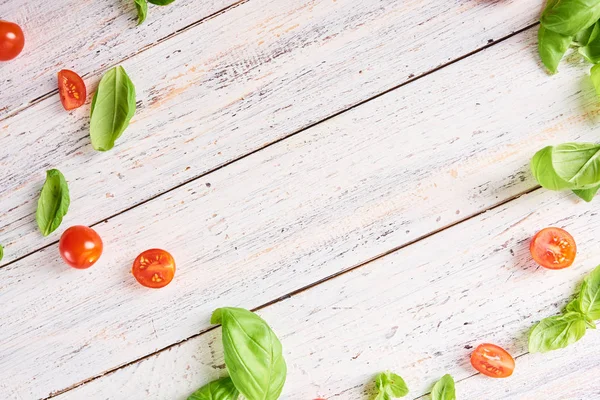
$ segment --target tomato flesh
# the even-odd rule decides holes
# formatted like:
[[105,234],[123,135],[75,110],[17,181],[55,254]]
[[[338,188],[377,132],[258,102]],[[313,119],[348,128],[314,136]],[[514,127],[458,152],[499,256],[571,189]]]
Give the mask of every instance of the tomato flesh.
[[74,226],[69,228],[63,233],[59,242],[59,252],[65,263],[74,268],[81,269],[85,269],[91,267],[101,256],[103,249],[103,243],[99,235],[91,228],[84,226]]
[[161,288],[169,284],[173,279],[176,267],[175,262],[171,254],[164,250],[158,249],[149,249],[140,254],[135,260],[132,267],[132,273],[137,281],[142,285],[149,288]]
[[503,378],[511,376],[515,367],[515,363],[513,358],[507,351],[500,347],[493,344],[484,343],[479,345],[473,352],[471,356],[471,363],[474,368],[481,373],[487,376],[495,378]]
[[85,103],[87,93],[85,83],[79,75],[73,71],[64,69],[58,72],[58,85],[61,102],[65,110],[71,110],[80,107]]
[[8,61],[13,59],[20,54],[24,46],[24,35],[22,29],[16,24],[8,21],[0,20],[0,61]]
[[530,244],[530,251],[533,258],[539,265],[549,269],[561,269],[569,267],[573,264],[577,251],[575,241],[571,235],[563,229],[554,227],[550,227],[541,230],[534,236]]

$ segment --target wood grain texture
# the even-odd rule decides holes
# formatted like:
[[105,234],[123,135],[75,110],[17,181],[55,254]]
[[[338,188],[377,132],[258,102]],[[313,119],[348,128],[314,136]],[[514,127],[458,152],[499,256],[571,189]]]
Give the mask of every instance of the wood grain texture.
[[[589,119],[597,114],[597,101],[592,87],[581,89],[582,71],[578,65],[564,66],[560,79],[548,78],[539,66],[535,52],[535,31],[529,31],[493,47],[264,150],[110,220],[96,228],[105,242],[105,254],[95,267],[85,271],[72,271],[61,262],[54,246],[0,269],[0,342],[5,343],[0,354],[0,381],[5,382],[5,397],[41,397],[187,338],[209,326],[210,312],[220,305],[240,305],[250,309],[410,242],[536,186],[528,171],[528,161],[537,148],[552,142],[595,139],[595,124]],[[161,291],[149,291],[139,286],[129,274],[130,263],[140,251],[153,247],[169,249],[179,264],[175,282]],[[53,371],[65,371],[59,377]],[[27,384],[35,377],[36,385]]]
[[57,90],[57,72],[62,69],[71,69],[83,76],[93,75],[155,44],[159,41],[237,2],[237,0],[178,0],[176,4],[164,7],[149,5],[148,18],[143,25],[137,26],[137,14],[133,0],[80,0],[76,1],[62,0],[45,1],[33,0],[2,0],[0,4],[0,15],[2,19],[18,23],[23,29],[26,41],[25,48],[18,58],[0,64],[0,120],[17,111],[39,98]]
[[[565,305],[584,275],[600,262],[597,240],[600,218],[593,204],[574,202],[571,196],[540,190],[518,199],[264,309],[258,313],[268,321],[282,341],[289,372],[282,399],[312,399],[320,396],[328,399],[369,400],[375,373],[390,368],[406,380],[413,399],[429,391],[434,382],[447,372],[460,380],[475,374],[468,360],[473,347],[483,342],[497,343],[517,357],[525,353],[527,332],[539,319],[552,315]],[[196,388],[225,373],[219,328],[62,395],[56,400],[72,400],[84,398],[109,399],[118,394],[127,399],[164,399],[183,400]],[[597,331],[588,331],[587,336],[574,346],[554,354],[519,357],[514,378],[502,380],[478,377],[468,379],[457,387],[460,400],[501,399],[592,399],[600,388],[596,378],[584,384],[584,378],[599,370],[596,355],[600,354],[600,337]],[[560,271],[545,270],[532,262],[528,247],[530,238],[543,226],[563,226],[576,237],[579,250],[577,261],[572,268]]]
[[[130,126],[109,153],[96,153],[89,143],[87,106],[67,114],[62,108],[56,95],[0,123],[0,148],[12,150],[0,154],[0,241],[5,247],[5,264],[58,239],[61,229],[45,239],[38,234],[34,219],[35,206],[46,168],[58,168],[64,173],[71,187],[72,207],[63,224],[93,224],[322,119],[486,44],[489,40],[506,35],[534,21],[538,12],[539,0],[488,2],[406,1],[316,0],[252,0],[122,63],[136,86],[140,107]],[[89,88],[94,88],[100,76],[95,75],[86,80]],[[369,125],[362,140],[368,140],[369,132],[376,128]],[[380,118],[373,118],[369,123],[376,124]]]

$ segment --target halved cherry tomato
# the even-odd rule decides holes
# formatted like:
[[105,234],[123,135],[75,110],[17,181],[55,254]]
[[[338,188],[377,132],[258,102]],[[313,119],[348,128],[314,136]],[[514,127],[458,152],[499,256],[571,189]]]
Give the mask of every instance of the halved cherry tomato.
[[507,351],[500,347],[493,344],[484,343],[479,345],[473,352],[471,356],[471,363],[474,368],[481,373],[487,376],[495,378],[503,378],[511,376],[515,367],[515,363],[513,358]]
[[85,269],[91,267],[101,256],[103,249],[103,243],[99,235],[91,228],[84,226],[72,226],[63,233],[59,242],[59,248],[60,254],[64,261],[72,267],[79,269]]
[[534,236],[530,244],[530,251],[533,258],[539,265],[549,269],[561,269],[569,267],[573,264],[576,254],[576,244],[572,236],[567,232],[560,228],[550,227],[541,230]]
[[138,282],[144,286],[150,288],[161,288],[169,284],[172,280],[174,276],[176,267],[175,262],[171,254],[164,250],[158,249],[149,249],[140,254],[135,260],[132,267],[132,273]]
[[70,70],[65,69],[58,72],[58,85],[61,102],[65,110],[71,110],[80,107],[85,103],[86,97],[86,87],[84,82],[78,74]]
[[16,24],[8,21],[0,20],[0,61],[7,61],[15,58],[20,54],[24,46],[24,35],[22,29]]

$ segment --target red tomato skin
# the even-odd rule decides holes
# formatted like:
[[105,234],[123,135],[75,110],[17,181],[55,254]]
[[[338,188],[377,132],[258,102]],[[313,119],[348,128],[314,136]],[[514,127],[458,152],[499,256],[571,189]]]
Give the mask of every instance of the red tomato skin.
[[65,110],[71,110],[82,106],[86,100],[87,92],[85,84],[82,78],[76,73],[70,70],[64,69],[58,72],[58,85],[61,102]]
[[86,226],[77,225],[69,228],[63,233],[59,242],[59,252],[65,263],[74,268],[79,269],[87,269],[97,262],[101,255],[103,250],[103,243],[99,235],[92,229]]
[[0,20],[0,61],[8,61],[13,59],[21,53],[25,43],[23,31],[17,24],[11,22]]
[[513,357],[504,349],[496,345],[488,343],[482,343],[475,349],[471,355],[471,364],[475,369],[484,375],[494,378],[506,378],[512,375],[515,367],[515,363]]
[[[530,252],[534,261],[543,267],[548,269],[555,270],[563,269],[571,266],[575,260],[577,248],[574,238],[568,232],[563,229],[554,227],[550,227],[540,230],[532,239],[530,245]],[[561,252],[557,255],[553,250]]]
[[143,252],[136,257],[132,266],[132,273],[137,281],[143,286],[154,289],[158,289],[167,286],[173,280],[176,269],[175,261],[171,254],[164,250],[160,249],[150,249]]

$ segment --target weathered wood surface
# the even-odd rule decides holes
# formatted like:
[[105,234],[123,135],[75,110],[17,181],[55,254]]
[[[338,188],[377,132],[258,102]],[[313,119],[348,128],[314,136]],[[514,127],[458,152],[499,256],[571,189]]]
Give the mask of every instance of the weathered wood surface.
[[[96,227],[105,241],[105,255],[95,267],[85,271],[71,270],[61,262],[54,246],[0,269],[1,329],[0,380],[8,397],[40,397],[59,390],[187,338],[208,327],[212,309],[225,305],[255,307],[412,241],[536,186],[528,172],[528,160],[537,148],[550,142],[595,138],[593,118],[597,104],[591,87],[582,89],[581,67],[565,65],[560,79],[547,77],[540,68],[535,53],[535,30],[531,30],[332,119],[141,206],[120,215]],[[170,249],[179,264],[175,282],[161,291],[149,291],[140,287],[129,274],[130,263],[139,252],[152,246]],[[568,194],[561,202],[565,208],[576,199]],[[555,282],[550,280],[544,290],[553,290]],[[35,385],[31,385],[31,371],[35,371]],[[439,241],[440,249],[449,244]]]
[[[18,58],[0,64],[0,120],[57,90],[57,72],[62,69],[71,69],[83,76],[93,75],[155,44],[159,41],[229,6],[236,4],[240,0],[178,0],[176,5],[160,7],[150,5],[147,21],[137,28],[137,14],[133,0],[59,0],[51,1],[29,0],[0,0],[0,18],[20,24],[23,29],[26,41],[25,48]],[[148,64],[146,68],[153,68],[154,64]]]
[[[599,393],[600,385],[592,375],[599,371],[600,333],[592,331],[573,347],[551,354],[525,356],[527,331],[540,319],[554,314],[566,304],[584,275],[600,262],[597,244],[600,218],[593,203],[575,202],[570,196],[539,190],[518,199],[266,308],[259,312],[271,325],[282,340],[289,371],[283,399],[311,399],[322,396],[328,399],[367,400],[375,373],[389,368],[403,376],[411,390],[410,398],[415,398],[429,391],[434,382],[447,372],[463,381],[458,386],[458,399],[592,399]],[[194,389],[224,374],[220,327],[60,396],[56,400],[72,400],[85,398],[110,399],[118,393],[122,398],[184,400]],[[573,267],[560,271],[545,270],[532,262],[528,247],[530,238],[539,228],[555,225],[567,228],[576,238],[579,249],[577,260]],[[514,377],[502,380],[474,376],[468,359],[473,348],[483,342],[498,343],[518,358]]]
[[[123,64],[136,85],[140,107],[130,126],[110,152],[98,154],[90,146],[88,132],[88,106],[66,114],[56,95],[0,123],[0,149],[11,149],[0,154],[0,241],[5,247],[5,264],[58,239],[62,229],[47,238],[41,238],[35,223],[34,212],[46,169],[59,167],[70,183],[73,204],[63,224],[93,224],[263,146],[442,64],[483,46],[490,40],[504,36],[536,20],[540,0],[450,2],[446,1],[408,1],[252,0],[129,59]],[[367,141],[380,118],[374,115],[361,139],[351,146]],[[100,76],[95,74],[86,81],[93,89]],[[399,100],[393,107],[410,106]],[[421,86],[425,92],[439,89]],[[538,71],[535,77],[546,77]],[[421,104],[419,98],[409,100]],[[413,122],[416,116],[406,115]]]

